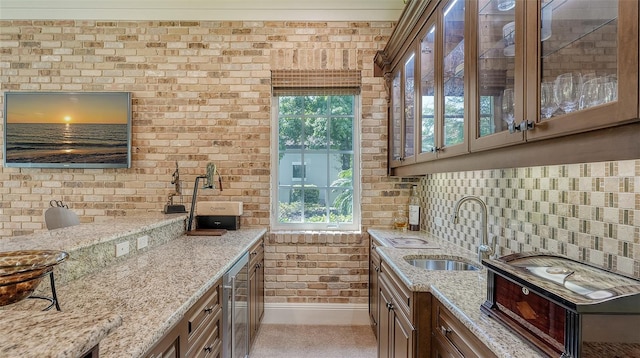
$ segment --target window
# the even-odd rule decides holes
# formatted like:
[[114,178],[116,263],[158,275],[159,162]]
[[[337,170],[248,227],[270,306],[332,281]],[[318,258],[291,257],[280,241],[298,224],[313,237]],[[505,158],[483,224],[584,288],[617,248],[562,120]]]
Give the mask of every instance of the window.
[[304,181],[306,177],[306,163],[295,162],[293,163],[292,164],[292,180],[295,181]]
[[298,95],[283,94],[274,96],[274,117],[277,121],[274,127],[273,142],[278,147],[273,149],[273,194],[272,227],[278,229],[329,230],[341,229],[346,230],[359,230],[359,179],[359,158],[359,96],[351,94],[341,94],[333,95],[326,91],[319,95],[302,94]]

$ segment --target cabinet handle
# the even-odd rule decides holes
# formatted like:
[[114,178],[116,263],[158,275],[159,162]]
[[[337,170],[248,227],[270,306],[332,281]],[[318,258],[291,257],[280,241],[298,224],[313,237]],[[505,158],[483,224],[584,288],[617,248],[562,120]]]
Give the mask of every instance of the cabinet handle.
[[386,304],[387,307],[389,311],[394,310],[394,306],[392,302],[391,304],[390,302]]
[[522,120],[519,124],[515,124],[515,122],[511,122],[508,124],[509,132],[511,133],[522,132],[533,129],[535,125],[533,121],[526,120]]
[[208,347],[204,347],[203,349],[205,352],[210,353],[212,352],[212,347],[210,346],[206,346]]
[[213,308],[212,307],[208,307],[204,309],[204,312],[207,314],[211,314],[213,310]]
[[448,328],[444,327],[446,326],[441,326],[441,328],[440,328],[443,335],[445,336],[450,333],[452,332],[452,330]]

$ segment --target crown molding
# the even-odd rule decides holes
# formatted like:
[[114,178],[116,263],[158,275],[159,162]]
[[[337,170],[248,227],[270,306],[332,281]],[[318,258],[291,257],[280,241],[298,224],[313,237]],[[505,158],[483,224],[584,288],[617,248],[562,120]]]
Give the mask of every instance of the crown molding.
[[170,0],[50,0],[1,0],[0,5],[0,20],[55,20],[59,19],[72,20],[193,20],[259,21],[397,21],[404,7],[404,0],[240,0],[184,0],[180,1]]

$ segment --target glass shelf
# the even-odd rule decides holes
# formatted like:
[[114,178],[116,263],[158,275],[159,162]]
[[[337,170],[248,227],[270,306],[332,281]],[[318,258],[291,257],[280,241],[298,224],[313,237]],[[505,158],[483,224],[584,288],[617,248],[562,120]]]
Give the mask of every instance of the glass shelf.
[[612,3],[612,0],[594,1],[587,2],[576,0],[553,0],[543,4],[542,12],[546,7],[551,6],[552,19],[551,24],[551,35],[547,40],[543,41],[542,54],[542,58],[552,55],[561,50],[571,45],[606,25],[611,23],[617,20],[617,0]]

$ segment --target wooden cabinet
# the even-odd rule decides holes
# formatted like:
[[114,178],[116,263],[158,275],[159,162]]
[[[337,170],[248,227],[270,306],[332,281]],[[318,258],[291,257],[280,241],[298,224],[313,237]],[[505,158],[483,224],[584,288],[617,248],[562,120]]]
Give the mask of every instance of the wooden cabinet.
[[[628,132],[638,131],[639,123],[639,3],[631,0],[603,0],[586,3],[580,0],[548,0],[526,1],[492,0],[441,0],[437,1],[412,1],[408,3],[386,47],[376,55],[375,61],[387,78],[389,91],[390,169],[394,175],[410,175],[449,170],[462,170],[566,163],[637,158],[640,148],[633,144]],[[622,145],[604,154],[592,149],[603,145],[602,137]]]
[[372,237],[371,237],[369,257],[369,314],[371,325],[375,335],[377,336],[378,331],[379,313],[379,283],[380,261],[380,257],[377,251],[378,247],[382,246],[379,241]]
[[507,145],[520,141],[534,141],[584,132],[638,119],[638,5],[637,1],[602,0],[585,5],[581,0],[553,0],[514,2],[509,10],[500,11],[497,0],[489,1],[474,1],[469,4],[477,30],[475,63],[476,67],[475,86],[478,92],[474,93],[476,122],[473,129],[472,151]]
[[431,357],[436,358],[444,357],[449,358],[470,358],[474,357],[489,358],[497,356],[492,352],[475,336],[437,300],[433,298],[432,313],[432,352]]
[[185,357],[214,358],[220,356],[222,347],[221,324],[222,308],[221,304],[222,290],[221,279],[188,310],[184,318],[152,348],[146,356],[148,358],[181,358]]
[[378,322],[377,326],[378,358],[393,358],[404,357],[409,358],[430,357],[431,310],[431,295],[427,292],[411,292],[397,275],[388,269],[385,263],[381,261],[379,274],[378,305]]
[[[183,319],[152,348],[146,356],[148,358],[219,358],[222,354],[222,281],[221,279],[188,310]],[[254,343],[264,312],[264,239],[260,238],[249,250],[250,257],[249,262],[249,326],[250,344]]]
[[220,280],[219,283],[215,285],[188,311],[185,317],[187,326],[187,342],[186,357],[190,358],[197,357],[216,357],[220,354],[222,346],[222,318],[222,285]]
[[82,358],[99,358],[99,346],[97,345],[83,355],[82,354]]
[[250,290],[249,299],[249,345],[252,346],[257,335],[264,312],[264,239],[262,238],[252,246],[249,250],[250,257],[249,262],[249,286]]

